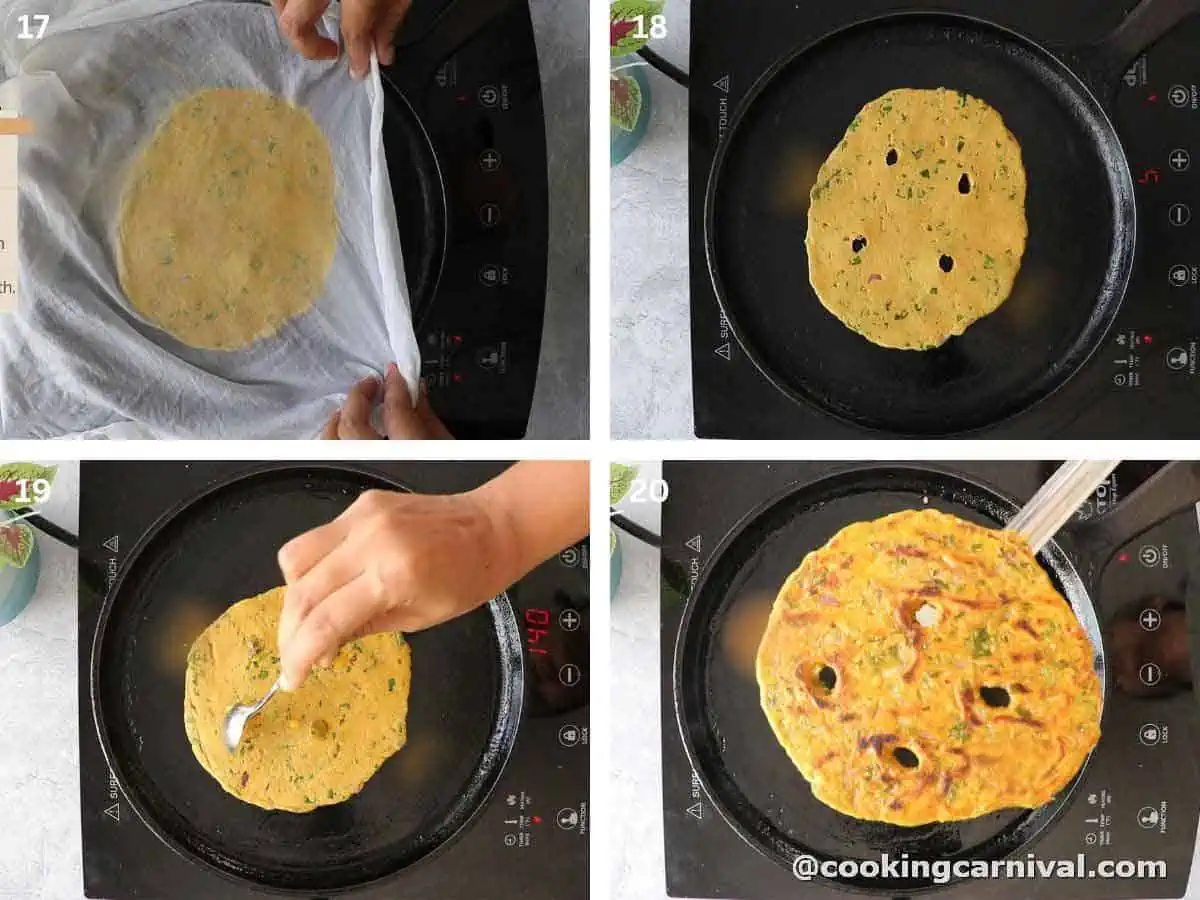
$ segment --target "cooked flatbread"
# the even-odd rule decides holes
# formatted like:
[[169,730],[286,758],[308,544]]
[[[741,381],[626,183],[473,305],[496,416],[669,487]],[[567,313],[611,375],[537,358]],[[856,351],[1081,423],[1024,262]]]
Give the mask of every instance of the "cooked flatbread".
[[824,546],[809,554],[785,583],[775,603],[757,655],[756,668],[762,707],[776,736],[819,800],[848,816],[906,826],[967,819],[1008,808],[1034,808],[1049,801],[1070,782],[1098,741],[1102,694],[1092,646],[1072,610],[1019,535],[973,524],[934,510],[902,512],[843,528]]
[[130,170],[122,199],[118,229],[118,267],[122,287],[135,311],[185,344],[201,349],[236,350],[276,333],[285,322],[309,309],[320,295],[333,262],[337,233],[332,155],[322,131],[308,112],[268,93],[237,89],[210,89],[195,94],[174,105]]
[[897,89],[869,102],[851,122],[845,135],[821,167],[811,192],[806,243],[811,284],[822,304],[846,326],[879,346],[920,351],[938,346],[998,308],[1010,295],[1028,239],[1025,213],[1026,179],[1019,145],[996,110],[978,98],[948,90]]
[[184,720],[188,739],[199,762],[230,794],[255,806],[301,813],[347,800],[358,793],[384,762],[406,744],[412,653],[402,634],[373,634],[344,646],[329,668],[315,668],[300,690],[280,693],[248,724],[241,743],[233,754],[224,747],[222,732],[223,721],[231,706],[260,700],[281,673],[275,644],[285,588],[278,588],[235,604],[202,633],[189,652],[186,678]]

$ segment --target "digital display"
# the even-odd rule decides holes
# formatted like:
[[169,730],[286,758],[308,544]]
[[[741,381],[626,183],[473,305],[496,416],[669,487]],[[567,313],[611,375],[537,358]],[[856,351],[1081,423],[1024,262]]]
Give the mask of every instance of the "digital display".
[[530,608],[525,611],[525,622],[527,630],[527,645],[530,652],[544,654],[548,652],[542,644],[543,639],[548,635],[551,618],[549,610],[541,608]]

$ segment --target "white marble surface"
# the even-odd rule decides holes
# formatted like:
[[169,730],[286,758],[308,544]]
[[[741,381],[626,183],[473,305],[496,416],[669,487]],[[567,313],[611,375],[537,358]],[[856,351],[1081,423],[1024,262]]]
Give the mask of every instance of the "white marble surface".
[[[10,624],[0,627],[0,688],[4,717],[0,737],[0,895],[1,900],[74,900],[82,897],[78,759],[76,595],[76,552],[40,534],[41,570],[37,590],[27,609]],[[78,464],[62,463],[47,503],[39,510],[44,517],[76,534],[78,527]]]
[[[610,850],[612,866],[609,896],[615,900],[649,900],[666,897],[661,796],[659,671],[659,631],[658,608],[659,561],[657,551],[621,532],[622,574],[613,601],[611,616],[612,723],[610,809],[637,811],[622,817],[621,827],[610,831],[616,841]],[[622,514],[655,533],[660,533],[660,507],[651,503],[632,503],[627,499],[617,507]],[[655,478],[662,471],[659,462],[640,465],[639,478]]]
[[[688,439],[693,437],[689,333],[687,153],[687,91],[655,71],[649,70],[652,116],[642,144],[611,173],[611,428],[614,439]],[[686,72],[689,48],[689,0],[666,0],[667,38],[650,44],[663,57]]]
[[589,418],[589,208],[588,203],[589,151],[587,3],[576,0],[529,0],[537,45],[545,111],[550,193],[550,249],[547,278],[547,301],[541,355],[528,436],[541,439],[587,439]]
[[[659,686],[659,560],[657,551],[623,534],[620,539],[623,558],[622,577],[613,601],[611,662],[612,676],[612,774],[610,808],[636,812],[624,816],[620,828],[612,830],[610,900],[666,900],[662,813],[661,730]],[[660,534],[659,508],[652,504],[632,504],[627,501],[617,507],[622,514]],[[1198,838],[1190,881],[1184,900],[1200,900],[1200,842]],[[656,477],[661,470],[660,464],[650,463],[640,466],[640,477]]]

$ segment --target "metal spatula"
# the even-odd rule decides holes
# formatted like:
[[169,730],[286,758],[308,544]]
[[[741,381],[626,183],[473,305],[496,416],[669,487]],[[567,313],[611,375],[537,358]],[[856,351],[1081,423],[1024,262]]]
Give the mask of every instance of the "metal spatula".
[[1067,461],[1053,474],[1008,524],[1006,530],[1018,533],[1026,539],[1035,553],[1040,551],[1118,465],[1120,461]]

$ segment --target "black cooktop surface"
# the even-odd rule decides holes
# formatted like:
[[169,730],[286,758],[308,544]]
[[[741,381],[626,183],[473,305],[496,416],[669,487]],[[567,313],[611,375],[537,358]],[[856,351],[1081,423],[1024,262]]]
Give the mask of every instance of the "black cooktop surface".
[[457,438],[521,438],[528,423],[538,365],[545,305],[548,246],[548,182],[541,84],[529,8],[523,1],[437,0],[414,6],[399,36],[395,64],[382,72],[389,101],[384,136],[425,380],[434,408]]
[[[1089,873],[1106,861],[1146,861],[1165,866],[1166,877],[996,880],[968,880],[937,888],[943,897],[1161,898],[1183,896],[1192,864],[1200,802],[1200,721],[1191,682],[1197,636],[1194,613],[1200,589],[1200,538],[1195,510],[1188,508],[1120,548],[1101,571],[1092,597],[1103,641],[1107,682],[1101,741],[1063,806],[1019,848],[994,858],[1076,861]],[[709,693],[730,695],[757,714],[753,659],[764,620],[779,586],[804,554],[831,537],[852,500],[825,503],[806,515],[810,524],[761,526],[763,508],[798,488],[855,467],[837,463],[729,463],[665,462],[662,471],[671,493],[663,508],[663,581],[661,589],[662,727],[666,877],[669,896],[750,900],[849,896],[848,888],[821,880],[799,881],[788,868],[743,837],[704,787],[715,780],[693,768],[681,736],[677,697],[690,691],[675,684],[677,645],[689,600],[714,589],[724,598],[720,619],[696,628],[712,632],[711,661]],[[866,848],[875,832],[854,820],[814,807],[811,818],[833,815],[838,821],[821,835],[805,834],[805,817],[789,816],[788,804],[816,803],[799,773],[791,768],[762,715],[741,715],[717,697],[708,722],[688,726],[717,734],[727,775],[774,822],[793,823],[786,837],[812,845],[835,844],[850,832]],[[1056,466],[1049,462],[902,464],[963,477],[1019,504],[1028,499]],[[1119,467],[1079,514],[1080,528],[1134,490],[1159,465],[1132,462]],[[922,829],[902,829],[902,841],[942,843],[972,833],[968,828],[921,836]],[[720,562],[746,543],[739,535],[752,535],[752,561],[731,575]],[[765,746],[783,761],[769,784],[757,770]],[[883,851],[898,859],[902,848],[874,846],[854,858],[879,860]],[[1079,557],[1065,537],[1059,543],[1077,565]],[[1186,649],[1167,651],[1168,634]],[[875,890],[876,897],[908,893]],[[900,500],[897,509],[923,500]]]
[[[585,541],[538,568],[507,592],[524,644],[524,699],[512,751],[491,792],[460,833],[413,865],[367,886],[337,896],[438,898],[517,897],[533,900],[584,900],[588,885],[589,657],[588,545]],[[85,462],[81,464],[79,633],[80,673],[91,671],[93,641],[106,592],[125,577],[148,536],[168,515],[214,489],[270,479],[325,479],[331,467],[350,478],[378,479],[419,492],[446,493],[475,487],[505,467],[497,463],[129,463]],[[138,815],[107,763],[94,719],[92,690],[85,675],[79,685],[81,800],[85,896],[109,900],[279,896],[216,872],[160,840]],[[354,497],[249,501],[259,526],[243,534],[248,557],[231,565],[257,582],[246,586],[247,595],[271,587],[274,549],[280,541],[316,525],[329,504],[348,504]],[[286,832],[302,842],[305,828],[323,829],[317,818],[263,812],[261,835]],[[168,731],[183,731],[182,695],[177,719],[141,725],[147,744],[180,745]],[[193,585],[180,585],[180,604],[203,593],[213,580],[199,561]],[[409,743],[379,775],[408,752],[421,752],[418,736],[410,734]],[[146,633],[171,637],[172,628],[146,621]],[[188,643],[186,616],[180,611],[178,642]],[[337,832],[356,828],[344,815],[334,823]],[[204,534],[221,524],[215,520],[194,526]],[[314,898],[333,892],[293,892],[289,895]],[[195,760],[169,760],[182,769]],[[209,777],[195,764],[196,779]]]
[[[1191,413],[1200,399],[1197,347],[1200,340],[1200,277],[1196,255],[1200,189],[1194,157],[1200,150],[1200,91],[1192,51],[1200,40],[1200,16],[1192,16],[1173,28],[1120,75],[1107,76],[1107,105],[1133,177],[1137,209],[1136,257],[1129,286],[1110,329],[1090,357],[1058,391],[1008,418],[995,418],[967,433],[979,436],[1089,438],[1192,438],[1200,436],[1200,423]],[[832,401],[824,402],[760,369],[763,348],[741,344],[737,317],[728,318],[718,299],[706,241],[706,201],[713,164],[762,76],[791,54],[850,25],[915,7],[890,0],[865,0],[852,4],[815,4],[768,0],[749,13],[733,0],[701,0],[692,6],[689,185],[691,230],[691,333],[695,433],[702,438],[859,438],[916,433],[911,429],[873,430]],[[1014,4],[991,0],[952,3],[939,0],[919,7],[964,14],[1008,28],[1053,51],[1085,45],[1112,31],[1134,4],[1079,0],[1050,4]],[[785,160],[765,175],[776,186],[774,197],[806,197],[818,164],[830,148],[779,146],[780,157],[795,158],[804,185],[788,181]],[[804,281],[773,287],[785,296],[736,297],[744,320],[750,308],[756,328],[770,330],[769,304],[817,303]],[[770,235],[795,232],[794,251],[803,259],[807,199],[772,219]],[[853,363],[839,359],[809,373],[814,381],[828,379],[834,367],[853,385]],[[857,78],[838,62],[836,79]],[[813,71],[813,91],[819,90],[821,71]],[[779,315],[776,330],[792,327]],[[864,73],[872,66],[871,58],[861,59]],[[1027,346],[1039,338],[1021,336]],[[954,71],[944,81],[953,88]]]

